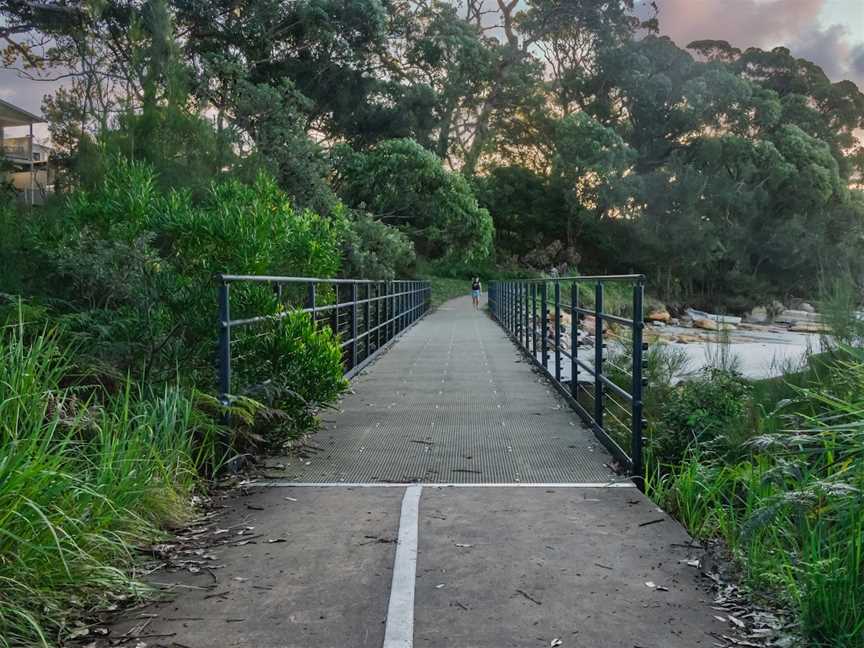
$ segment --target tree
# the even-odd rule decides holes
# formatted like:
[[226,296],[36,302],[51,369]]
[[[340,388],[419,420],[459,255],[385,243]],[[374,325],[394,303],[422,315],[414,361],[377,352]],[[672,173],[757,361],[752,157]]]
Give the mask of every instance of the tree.
[[445,170],[439,158],[413,141],[403,139],[385,141],[366,152],[359,152],[343,149],[339,150],[336,166],[338,175],[335,185],[340,196],[349,206],[370,212],[385,223],[397,226],[410,236],[421,253],[431,258],[450,257],[471,260],[484,258],[490,254],[494,229],[488,210],[480,208],[468,182],[458,173]]

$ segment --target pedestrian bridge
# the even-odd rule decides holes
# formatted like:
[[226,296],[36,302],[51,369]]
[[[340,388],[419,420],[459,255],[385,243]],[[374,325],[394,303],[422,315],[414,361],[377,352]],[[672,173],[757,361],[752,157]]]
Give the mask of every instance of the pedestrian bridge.
[[[494,285],[490,310],[475,310],[466,295],[429,312],[429,289],[425,284],[331,283],[254,279],[312,313],[318,323],[338,329],[352,388],[335,409],[325,413],[323,429],[311,438],[308,454],[269,461],[266,473],[224,498],[219,547],[207,549],[212,570],[153,575],[153,582],[175,593],[174,599],[137,611],[111,631],[130,639],[146,615],[146,635],[173,647],[324,648],[545,648],[693,648],[730,645],[722,637],[733,632],[710,607],[712,597],[698,568],[701,551],[681,527],[640,492],[629,473],[636,461],[621,450],[619,431],[585,401],[579,390],[626,401],[620,377],[604,382],[603,364],[579,359],[609,353],[633,341],[620,336],[603,347],[603,322],[594,341],[580,340],[579,303],[570,312],[570,342],[568,346],[560,288],[527,282]],[[220,373],[223,398],[229,399],[240,357],[232,357],[231,341],[238,328],[263,321],[243,310],[242,279],[225,278],[220,291]],[[576,380],[560,380],[568,362]],[[551,301],[551,325],[542,305]],[[594,315],[603,311],[601,295]]]
[[[338,414],[325,412],[324,427],[310,446],[311,453],[302,464],[293,464],[288,477],[299,482],[482,483],[558,483],[617,484],[641,480],[642,308],[643,277],[636,275],[494,282],[490,287],[488,308],[473,309],[469,296],[455,299],[429,315],[430,289],[425,282],[383,282],[271,277],[223,276],[220,293],[220,380],[223,401],[230,401],[232,390],[231,330],[259,325],[273,317],[257,315],[232,320],[229,288],[272,287],[280,300],[311,314],[318,326],[328,326],[340,336],[346,373],[353,378],[351,393],[340,402]],[[604,286],[616,287],[628,316],[604,311]],[[618,350],[611,359],[610,345]]]

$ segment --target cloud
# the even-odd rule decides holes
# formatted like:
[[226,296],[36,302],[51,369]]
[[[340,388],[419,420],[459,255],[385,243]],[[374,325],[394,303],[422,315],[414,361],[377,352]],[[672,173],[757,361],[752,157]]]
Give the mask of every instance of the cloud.
[[[827,0],[656,0],[659,10],[660,31],[683,47],[696,39],[710,39],[725,40],[742,49],[753,46],[768,49],[778,46],[788,47],[794,56],[806,58],[820,65],[832,80],[850,79],[864,90],[864,42],[854,36],[847,26],[839,24],[823,25],[820,20]],[[856,3],[851,3],[850,12],[857,12]],[[647,2],[643,1],[640,13],[644,13]],[[849,15],[850,24],[856,17]]]
[[849,40],[849,29],[842,25],[836,24],[824,29],[814,27],[804,31],[789,46],[795,56],[813,61],[820,65],[828,76],[836,81],[848,77],[855,72],[852,55],[853,47]]
[[861,43],[852,50],[850,58],[851,64],[851,69],[854,75],[857,75],[858,78],[864,78],[864,43]]
[[818,17],[826,0],[657,0],[661,31],[683,46],[695,39],[724,39],[738,47],[745,48],[750,46],[770,47],[793,38],[807,27],[818,22]]

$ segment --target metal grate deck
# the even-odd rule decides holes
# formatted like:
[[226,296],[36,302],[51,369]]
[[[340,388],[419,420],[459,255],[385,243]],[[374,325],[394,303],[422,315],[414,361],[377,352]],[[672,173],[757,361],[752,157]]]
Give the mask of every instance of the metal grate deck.
[[540,377],[503,332],[484,312],[475,312],[468,297],[453,300],[414,326],[386,353],[352,381],[352,392],[340,402],[339,411],[325,414],[322,429],[312,441],[319,450],[302,462],[292,461],[285,474],[289,480],[307,482],[554,483],[620,481],[605,465],[611,458],[546,380]]

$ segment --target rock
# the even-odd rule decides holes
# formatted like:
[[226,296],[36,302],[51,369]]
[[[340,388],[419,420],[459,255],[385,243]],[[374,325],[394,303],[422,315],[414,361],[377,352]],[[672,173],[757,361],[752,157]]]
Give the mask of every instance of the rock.
[[812,333],[830,333],[830,329],[826,324],[810,322],[800,322],[790,326],[789,331],[793,332]]
[[664,308],[658,308],[650,311],[646,317],[646,321],[657,322],[662,322],[667,323],[671,318],[671,314]]
[[812,314],[816,312],[816,310],[812,305],[807,302],[802,302],[799,309]]
[[808,322],[812,323],[821,322],[821,314],[813,312],[813,313],[803,310],[798,310],[788,309],[783,311],[776,317],[776,321],[782,323],[791,324],[806,323]]
[[687,334],[683,334],[675,337],[674,341],[679,344],[700,343],[706,341],[701,337],[697,335]]
[[680,325],[680,321],[678,318],[672,317],[668,322],[668,324],[672,326],[676,326]]
[[719,323],[735,325],[740,324],[742,320],[742,318],[734,316],[722,315],[709,313],[693,309],[687,309],[687,312],[690,317],[695,320],[712,320]]
[[744,317],[744,321],[751,323],[765,323],[770,321],[770,319],[767,307],[755,307]]
[[652,321],[651,324],[652,326],[661,328],[666,326],[666,322],[658,320],[656,321]]
[[[592,316],[585,316],[581,324],[581,327],[588,332],[593,335],[596,327],[596,319]],[[603,320],[602,324],[604,332],[610,328],[607,320]]]
[[694,321],[694,327],[711,331],[732,331],[736,328],[733,324],[718,322],[712,319],[698,319]]

